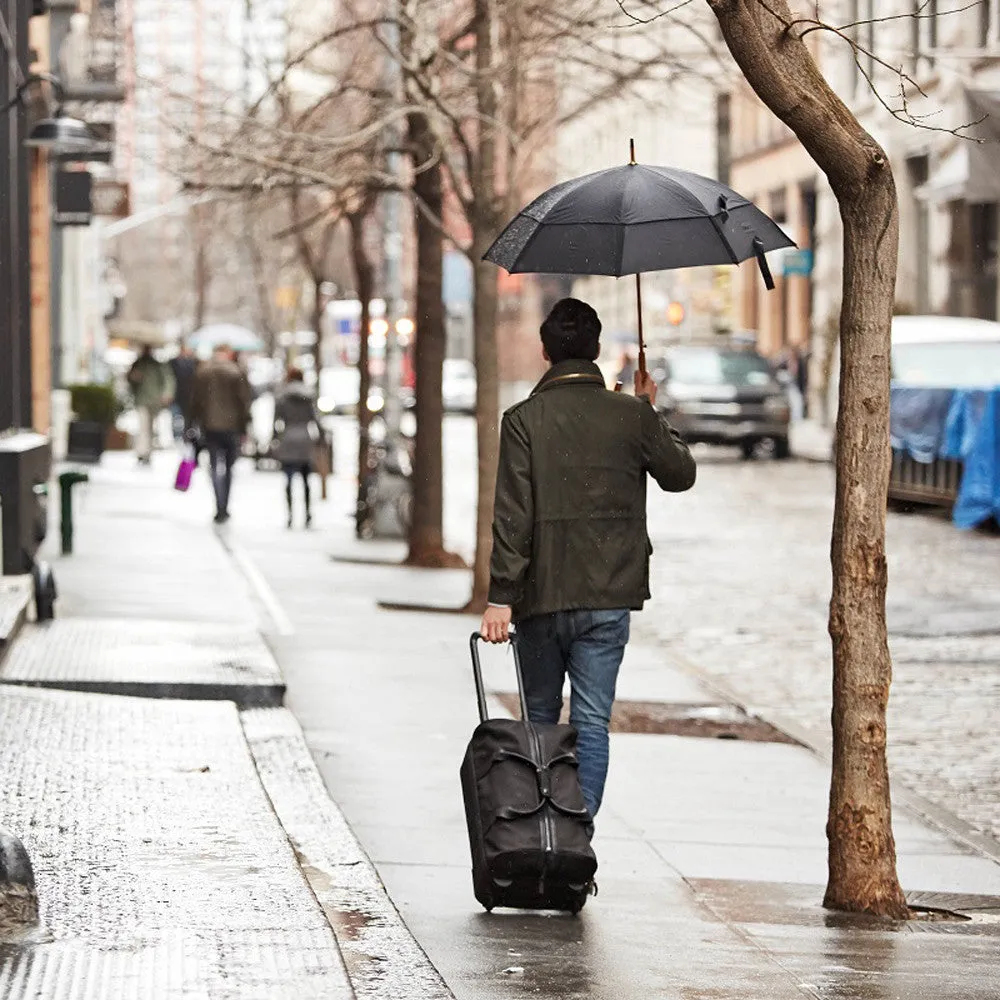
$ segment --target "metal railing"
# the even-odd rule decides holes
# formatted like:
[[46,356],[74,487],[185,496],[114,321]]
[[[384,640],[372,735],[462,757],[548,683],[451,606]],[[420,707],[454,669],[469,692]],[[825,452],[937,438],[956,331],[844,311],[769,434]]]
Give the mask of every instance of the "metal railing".
[[957,498],[963,471],[963,464],[960,460],[937,458],[930,463],[918,462],[906,453],[893,449],[889,494],[890,499],[946,507],[952,506]]

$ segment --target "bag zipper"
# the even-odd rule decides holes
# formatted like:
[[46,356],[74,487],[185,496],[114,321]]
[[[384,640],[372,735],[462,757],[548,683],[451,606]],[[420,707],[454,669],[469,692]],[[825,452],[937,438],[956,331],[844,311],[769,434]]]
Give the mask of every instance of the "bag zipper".
[[[543,801],[539,816],[540,826],[544,851],[548,854],[553,853],[555,849],[555,834],[550,812],[550,807],[548,803]],[[541,743],[533,726],[528,723],[527,727],[532,745],[534,755],[536,759],[536,768],[543,765]]]

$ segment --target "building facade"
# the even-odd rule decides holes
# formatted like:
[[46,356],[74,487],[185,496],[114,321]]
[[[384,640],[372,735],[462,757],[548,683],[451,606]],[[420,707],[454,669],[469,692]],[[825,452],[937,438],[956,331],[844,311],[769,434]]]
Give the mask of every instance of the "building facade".
[[[638,77],[586,108],[561,130],[558,139],[558,172],[559,180],[629,163],[630,140],[634,140],[637,162],[674,167],[713,177],[718,176],[717,135],[717,78],[724,89],[725,77],[703,41],[672,18],[661,18],[639,29],[620,30],[613,35],[609,55]],[[710,336],[731,326],[729,268],[695,268],[651,273],[642,276],[644,334],[649,350],[655,352],[672,341]],[[632,278],[588,277],[573,281],[574,294],[592,303],[602,318],[605,361],[612,366],[637,344],[636,284]],[[562,70],[560,85],[566,109],[585,106],[594,83],[584,65],[570,62]],[[699,9],[685,15],[704,19],[697,24],[705,39],[715,38],[715,18],[708,9]],[[684,65],[688,71],[671,72],[674,64]]]
[[[1000,318],[1000,290],[998,286],[998,205],[1000,201],[1000,3],[995,0],[953,9],[919,0],[831,0],[820,9],[828,23],[849,25],[854,46],[830,33],[813,33],[817,55],[826,78],[862,124],[886,150],[893,168],[900,208],[900,247],[896,294],[896,312]],[[756,331],[762,348],[772,355],[787,346],[813,346],[810,382],[825,379],[838,325],[842,290],[842,230],[837,203],[827,183],[791,134],[743,87],[731,91],[732,126],[730,136],[733,185],[773,214],[810,255],[792,255],[793,273],[783,276],[784,293],[764,299],[745,268],[737,297],[740,324]]]

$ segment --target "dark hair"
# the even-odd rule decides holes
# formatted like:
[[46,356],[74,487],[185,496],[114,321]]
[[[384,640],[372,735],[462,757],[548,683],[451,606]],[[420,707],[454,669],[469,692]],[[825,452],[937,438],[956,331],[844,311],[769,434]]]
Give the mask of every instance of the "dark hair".
[[286,378],[287,382],[302,382],[304,379],[304,374],[301,368],[291,364],[286,371]]
[[543,323],[540,332],[542,343],[551,362],[555,364],[567,360],[595,360],[599,353],[599,339],[602,327],[597,313],[590,305],[573,298],[565,298],[556,303]]

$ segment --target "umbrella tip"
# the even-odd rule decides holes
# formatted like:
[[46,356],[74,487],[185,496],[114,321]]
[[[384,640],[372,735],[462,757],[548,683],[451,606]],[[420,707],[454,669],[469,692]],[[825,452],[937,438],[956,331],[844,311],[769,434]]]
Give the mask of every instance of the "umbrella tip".
[[630,165],[636,165],[635,148],[635,142],[634,138],[630,138],[629,142],[630,156]]

